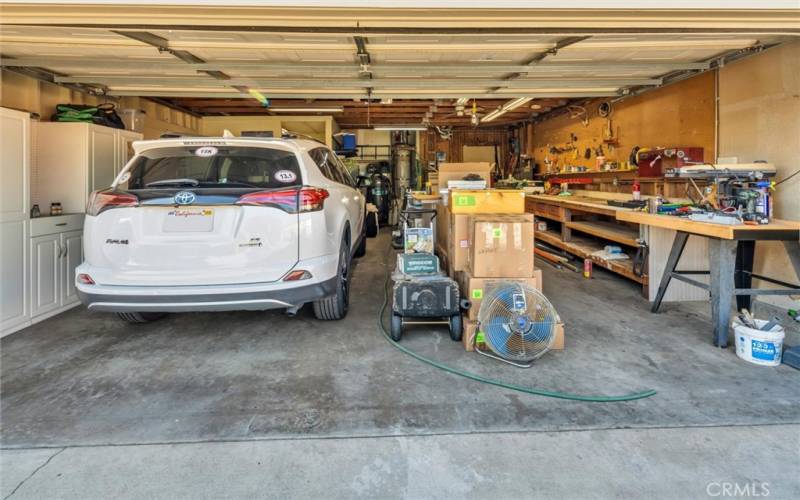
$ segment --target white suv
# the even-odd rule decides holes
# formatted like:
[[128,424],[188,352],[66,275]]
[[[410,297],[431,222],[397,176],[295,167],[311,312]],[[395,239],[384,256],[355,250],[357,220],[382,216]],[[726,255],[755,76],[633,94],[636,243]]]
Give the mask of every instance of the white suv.
[[330,149],[312,140],[222,137],[161,139],[134,143],[135,156],[121,172],[110,188],[91,194],[84,227],[85,261],[76,269],[76,286],[81,300],[90,310],[115,312],[129,322],[147,322],[167,312],[286,309],[291,316],[306,303],[312,301],[316,318],[328,320],[344,318],[348,308],[351,257],[364,255],[367,246],[364,236],[365,201],[344,165]]

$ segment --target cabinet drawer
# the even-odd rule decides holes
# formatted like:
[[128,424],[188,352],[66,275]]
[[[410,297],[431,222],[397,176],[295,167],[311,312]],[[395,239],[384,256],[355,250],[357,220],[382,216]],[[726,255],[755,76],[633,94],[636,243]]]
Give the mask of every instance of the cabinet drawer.
[[67,215],[35,218],[30,220],[31,229],[30,233],[32,237],[50,234],[54,234],[67,231],[78,230],[83,229],[84,214],[71,214]]

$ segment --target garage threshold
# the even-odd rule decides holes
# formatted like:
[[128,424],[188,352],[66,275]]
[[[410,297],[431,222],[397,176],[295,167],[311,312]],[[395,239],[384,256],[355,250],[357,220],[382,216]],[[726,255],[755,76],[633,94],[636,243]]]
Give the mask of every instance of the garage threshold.
[[[495,497],[499,491],[505,498],[577,498],[644,497],[653,498],[700,497],[727,483],[767,489],[773,498],[796,498],[800,491],[800,481],[793,472],[797,443],[785,437],[800,434],[798,425],[688,429],[632,429],[526,433],[419,436],[396,436],[386,439],[309,439],[160,445],[71,447],[48,450],[4,450],[0,455],[5,478],[2,489],[3,498],[251,498],[267,496],[286,498],[425,498]],[[758,440],[759,446],[741,447],[747,440]],[[552,464],[544,469],[534,464]]]

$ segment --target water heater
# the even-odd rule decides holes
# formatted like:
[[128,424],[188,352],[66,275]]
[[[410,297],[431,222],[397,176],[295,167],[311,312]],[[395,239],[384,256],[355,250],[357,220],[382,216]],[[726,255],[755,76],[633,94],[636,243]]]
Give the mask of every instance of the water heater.
[[394,153],[395,164],[394,167],[394,183],[397,199],[402,199],[404,193],[411,185],[411,168],[413,148],[407,145],[396,145]]

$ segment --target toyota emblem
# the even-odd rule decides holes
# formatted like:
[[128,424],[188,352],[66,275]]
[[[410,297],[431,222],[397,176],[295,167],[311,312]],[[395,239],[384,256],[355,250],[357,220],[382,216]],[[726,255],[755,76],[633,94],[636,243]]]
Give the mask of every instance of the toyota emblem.
[[174,200],[176,204],[181,205],[189,205],[195,202],[197,196],[193,192],[185,191],[181,191],[174,196]]

